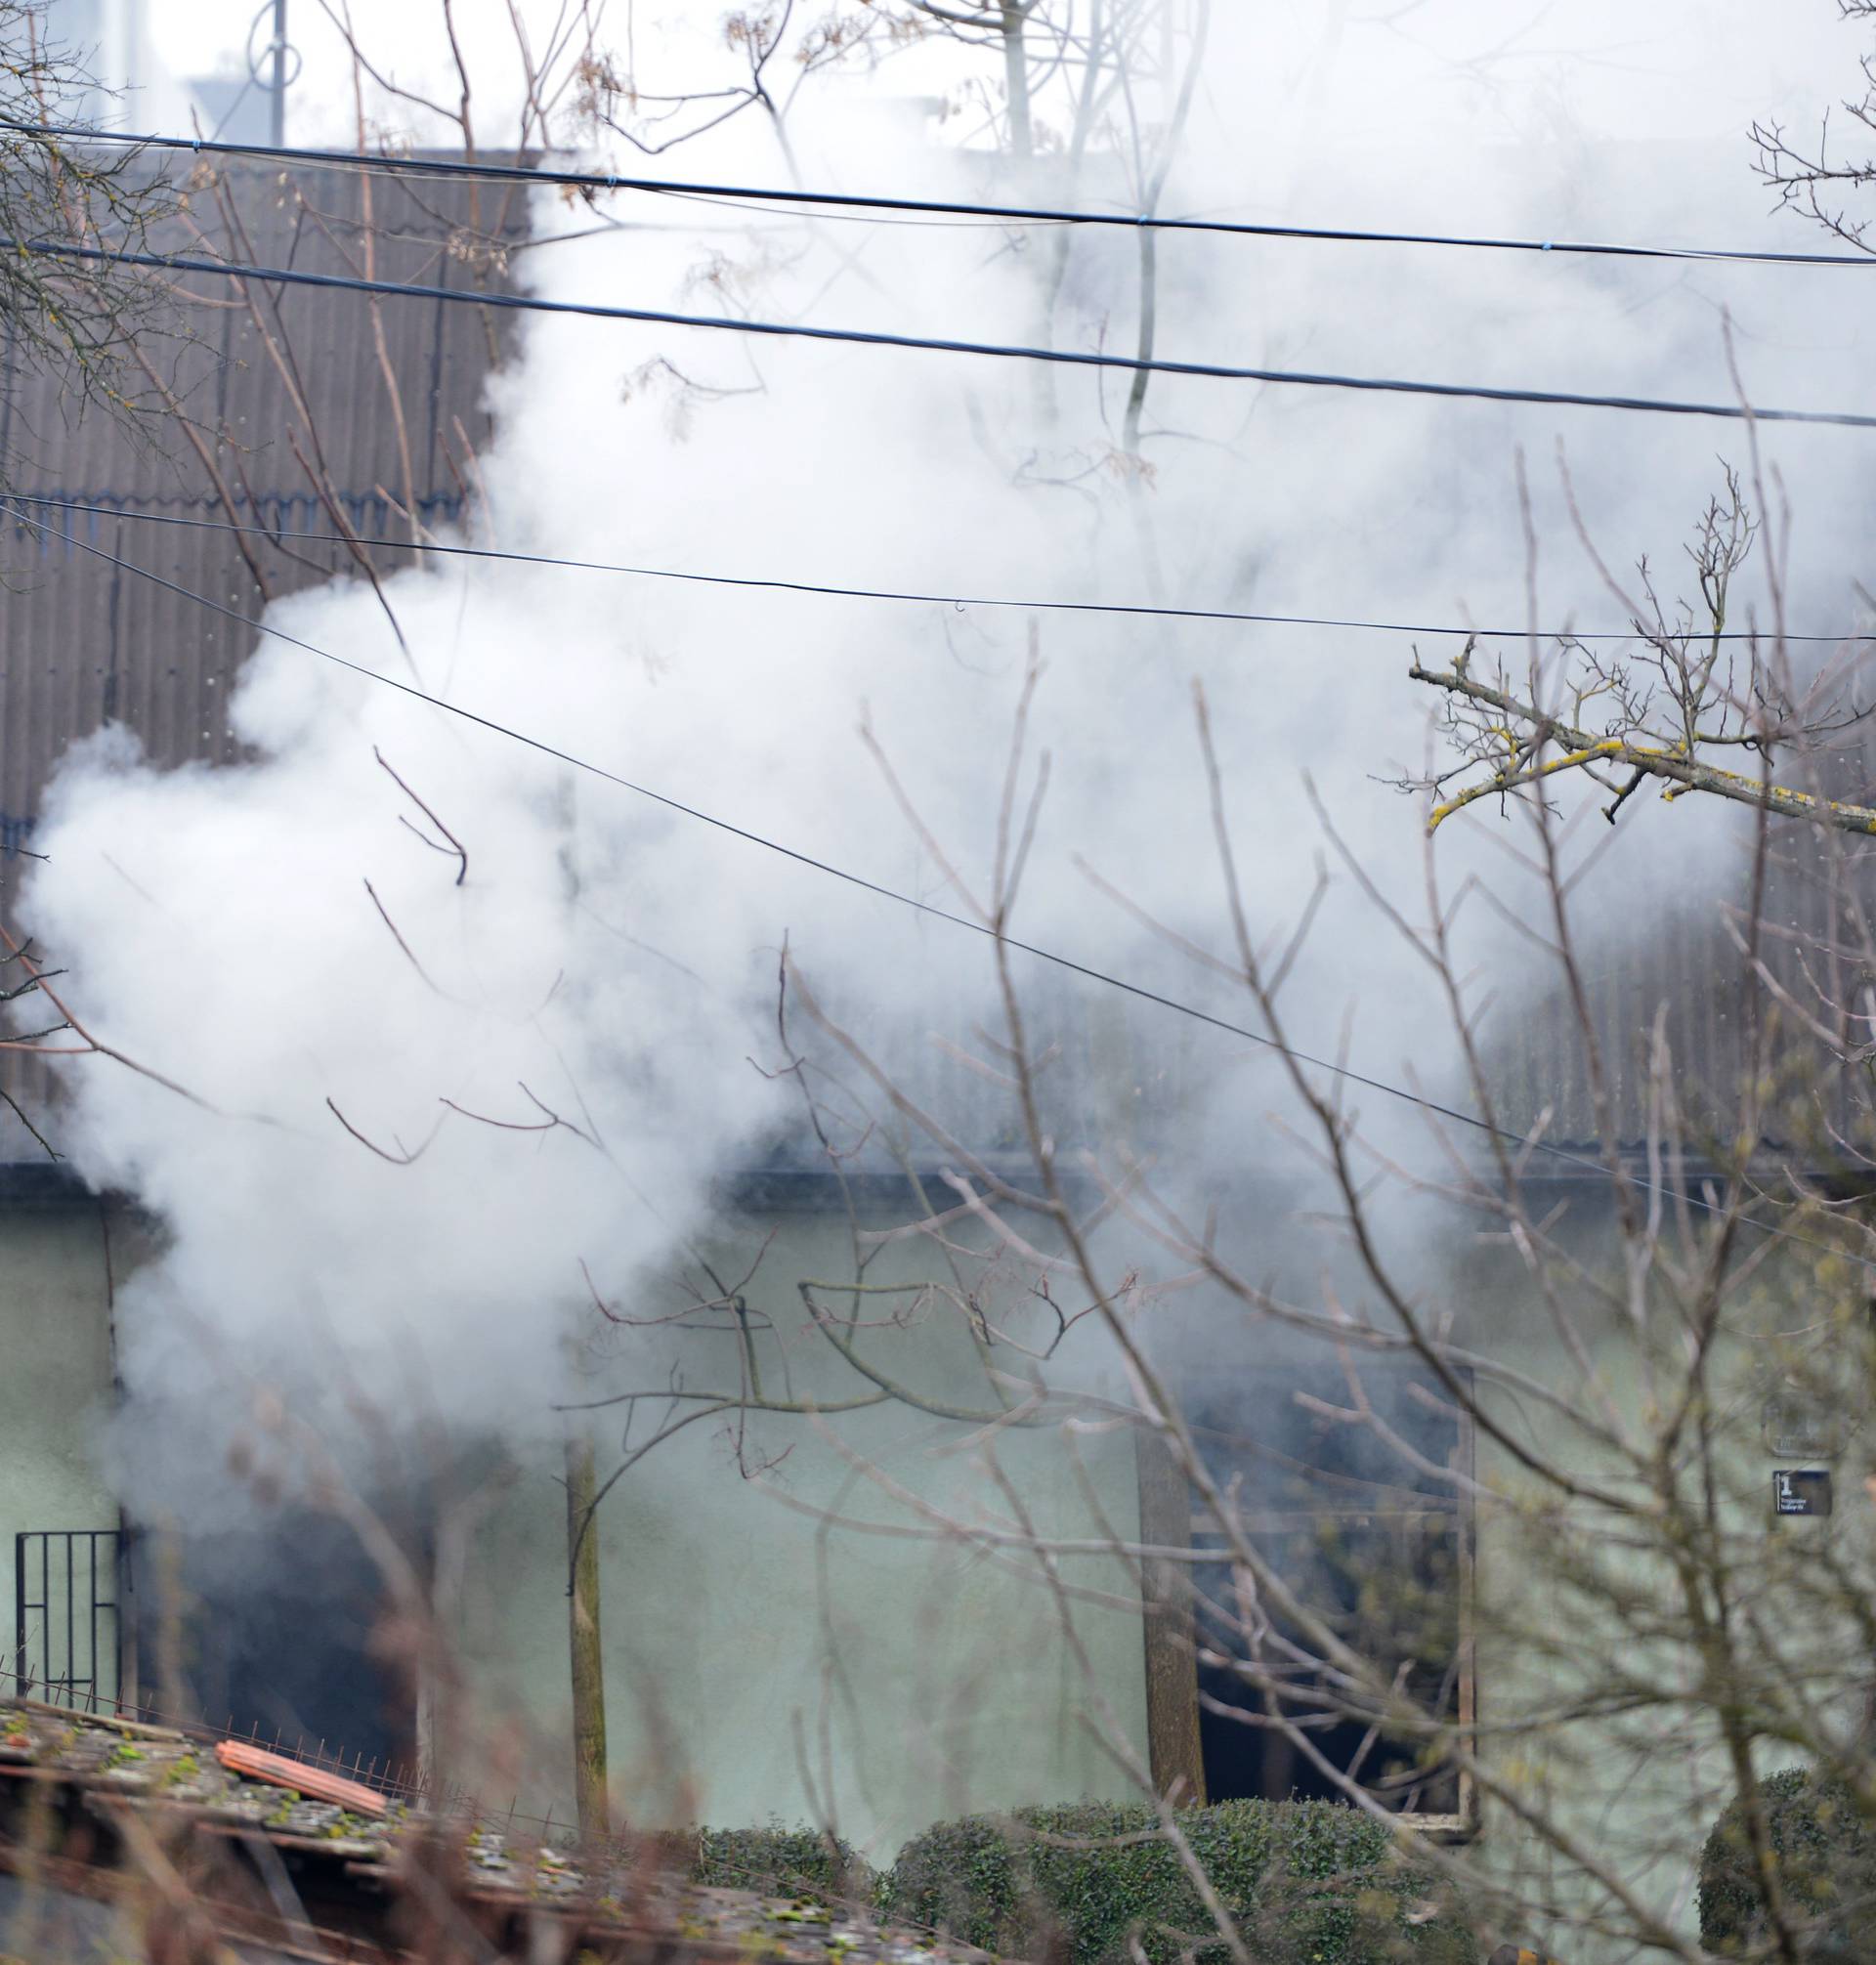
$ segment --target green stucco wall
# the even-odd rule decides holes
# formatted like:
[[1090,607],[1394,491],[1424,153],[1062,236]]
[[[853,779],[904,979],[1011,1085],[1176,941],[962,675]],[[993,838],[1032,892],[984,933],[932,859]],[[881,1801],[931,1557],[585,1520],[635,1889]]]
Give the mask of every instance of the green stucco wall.
[[[894,1402],[847,1415],[754,1417],[740,1444],[726,1416],[694,1424],[646,1456],[604,1504],[600,1531],[612,1774],[621,1813],[639,1824],[831,1820],[877,1863],[931,1820],[971,1810],[1132,1790],[1101,1730],[1145,1759],[1143,1638],[1130,1578],[1109,1558],[1065,1562],[1074,1630],[1019,1550],[945,1535],[924,1508],[965,1522],[1010,1525],[1011,1504],[990,1472],[993,1458],[1045,1536],[1135,1536],[1139,1519],[1132,1435],[1087,1425],[995,1431]],[[1655,1559],[1622,1552],[1618,1522],[1585,1503],[1571,1508],[1565,1536],[1488,1504],[1476,1529],[1477,1691],[1493,1768],[1684,1934],[1693,1930],[1696,1854],[1727,1785],[1716,1740],[1670,1701],[1522,1731],[1518,1720],[1643,1660],[1632,1633],[1560,1573],[1563,1543],[1606,1551],[1611,1572],[1673,1624],[1671,1584]],[[476,1733],[473,1774],[484,1802],[572,1821],[562,1438],[549,1427],[488,1455],[481,1494],[451,1496],[442,1562],[459,1685],[438,1688]],[[117,1510],[97,1462],[97,1424],[110,1400],[110,1342],[100,1215],[87,1206],[0,1212],[0,1550],[21,1527],[110,1527]],[[846,1273],[852,1246],[838,1217],[793,1213],[745,1220],[701,1253],[733,1279],[768,1239],[749,1303],[768,1323],[758,1343],[767,1385],[827,1405],[862,1388],[808,1323],[794,1281]],[[1804,1593],[1805,1551],[1838,1552],[1869,1573],[1871,1428],[1837,1461],[1837,1513],[1826,1522],[1784,1523],[1769,1546],[1784,1566],[1752,1581],[1795,1678],[1839,1659],[1847,1685],[1863,1667]],[[1452,1243],[1423,1265],[1460,1339],[1567,1395],[1578,1370],[1514,1257]],[[1597,1905],[1508,1806],[1487,1797],[1466,1860],[1556,1906],[1555,1919],[1507,1933],[1580,1965],[1611,1965],[1630,1954],[1573,1921]],[[613,1332],[583,1365],[593,1397],[647,1383],[695,1389],[736,1382],[733,1337],[641,1325]],[[933,1403],[979,1401],[986,1390],[954,1306],[927,1303],[903,1331],[874,1330],[863,1346]],[[1730,1352],[1725,1509],[1748,1527],[1766,1513],[1772,1466],[1756,1415],[1775,1350],[1761,1343]],[[1818,1319],[1818,1281],[1801,1260],[1762,1267],[1743,1315],[1801,1330]],[[1618,1410],[1641,1413],[1646,1383],[1619,1319],[1583,1327]],[[1494,1408],[1513,1434],[1586,1474],[1603,1471],[1536,1401],[1508,1394]],[[941,1252],[917,1239],[892,1245],[870,1272],[883,1282],[950,1274]],[[1592,1269],[1613,1254],[1605,1214],[1579,1201],[1568,1246]],[[620,1461],[624,1414],[612,1406],[589,1420],[602,1478]],[[1514,1455],[1481,1439],[1477,1474],[1508,1498],[1520,1486]],[[638,1444],[677,1410],[654,1401],[632,1421]],[[682,1294],[669,1280],[627,1310],[659,1313]],[[1241,1345],[1244,1332],[1220,1320],[1213,1342]],[[1797,1757],[1768,1748],[1762,1773]]]
[[[96,1429],[108,1407],[112,1378],[104,1217],[95,1200],[79,1204],[0,1208],[0,1552],[5,1563],[0,1589],[6,1670],[14,1671],[15,1537],[20,1531],[113,1529],[118,1524],[117,1505],[100,1469]],[[63,1620],[64,1598],[63,1575],[51,1577],[56,1616]],[[29,1654],[28,1671],[36,1671],[41,1660]]]
[[[659,1447],[622,1480],[601,1511],[603,1615],[613,1783],[625,1814],[640,1823],[832,1820],[875,1861],[888,1861],[906,1837],[945,1815],[1050,1799],[1130,1794],[1130,1782],[1094,1734],[1106,1727],[1145,1757],[1144,1661],[1135,1589],[1120,1562],[1091,1558],[1065,1565],[1064,1582],[1122,1600],[1122,1607],[1075,1601],[1071,1643],[1046,1584],[1019,1553],[963,1544],[881,1484],[888,1480],[958,1520],[1009,1524],[1010,1509],[986,1462],[993,1455],[1044,1535],[1090,1537],[1137,1532],[1138,1500],[1131,1435],[1048,1427],[995,1434],[895,1403],[828,1418],[755,1418],[740,1452],[728,1419],[702,1421]],[[522,1811],[571,1817],[565,1507],[557,1446],[517,1453],[512,1480],[485,1517],[465,1569],[457,1629],[479,1713],[513,1715]],[[775,1232],[750,1299],[774,1318],[761,1352],[769,1386],[829,1401],[868,1389],[806,1324],[792,1279],[838,1275],[851,1251],[840,1223],[802,1217],[748,1224],[754,1238]],[[873,1332],[864,1346],[932,1398],[981,1402],[987,1390],[948,1307],[921,1311],[908,1332]],[[704,1387],[736,1372],[733,1339],[687,1340],[684,1382]],[[877,1262],[873,1280],[944,1272],[929,1245],[916,1242]],[[594,1416],[600,1476],[618,1463],[622,1419],[617,1410]],[[595,1393],[629,1383],[631,1334],[594,1372]],[[915,1531],[911,1536],[822,1525],[833,1516]],[[637,1441],[670,1415],[656,1404],[633,1421]]]
[[[1507,1438],[1477,1440],[1477,1477],[1496,1498],[1481,1502],[1476,1525],[1477,1680],[1483,1757],[1512,1792],[1683,1940],[1697,1933],[1698,1856],[1709,1829],[1735,1788],[1678,1578],[1658,1534],[1589,1495],[1529,1505],[1544,1489],[1513,1443],[1589,1486],[1633,1493],[1633,1477],[1567,1416],[1512,1388],[1482,1399]],[[1851,1418],[1869,1412],[1859,1303],[1806,1245],[1767,1249],[1750,1230],[1741,1235],[1747,1279],[1727,1305],[1730,1337],[1713,1349],[1710,1409],[1714,1520],[1734,1566],[1728,1595],[1737,1642],[1774,1704],[1782,1687],[1793,1715],[1854,1733],[1869,1685],[1869,1645],[1855,1631],[1850,1596],[1867,1587],[1876,1529],[1870,1426],[1854,1426],[1835,1459],[1776,1453],[1761,1423],[1765,1400],[1792,1369],[1833,1373]],[[1645,1343],[1621,1306],[1562,1278],[1559,1300],[1597,1372],[1593,1385],[1521,1264],[1506,1249],[1457,1260],[1452,1285],[1460,1337],[1584,1412],[1650,1440],[1683,1386],[1689,1339],[1668,1276],[1677,1256],[1673,1223],[1664,1230],[1666,1259],[1650,1279]],[[1527,1915],[1510,1935],[1580,1965],[1628,1965],[1635,1915],[1504,1800],[1484,1797],[1472,1858],[1526,1903],[1553,1903],[1553,1918]],[[1555,1229],[1560,1253],[1602,1284],[1623,1273],[1605,1202],[1578,1194]],[[1826,1519],[1773,1519],[1771,1473],[1780,1466],[1830,1466],[1836,1509]],[[1760,1775],[1802,1762],[1802,1748],[1761,1738],[1754,1758]],[[1699,1493],[1695,1420],[1679,1454],[1689,1493]],[[1699,1264],[1683,1267],[1687,1301],[1698,1301]]]

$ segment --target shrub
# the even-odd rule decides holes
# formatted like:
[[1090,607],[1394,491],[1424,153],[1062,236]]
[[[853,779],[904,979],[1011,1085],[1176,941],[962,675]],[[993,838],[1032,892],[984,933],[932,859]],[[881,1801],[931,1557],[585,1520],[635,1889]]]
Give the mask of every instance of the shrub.
[[865,1864],[845,1843],[833,1843],[822,1831],[773,1822],[764,1827],[737,1829],[698,1829],[690,1880],[701,1885],[754,1891],[766,1896],[800,1897],[830,1900],[868,1885]]
[[[1774,1773],[1759,1783],[1782,1892],[1795,1912],[1819,1920],[1807,1937],[1808,1955],[1846,1959],[1876,1956],[1876,1944],[1869,1937],[1876,1888],[1876,1832],[1848,1790],[1800,1768]],[[1719,1816],[1702,1850],[1699,1892],[1700,1936],[1706,1949],[1733,1956],[1762,1944],[1768,1935],[1758,1875],[1740,1803],[1736,1800]]]
[[[1076,1965],[1117,1965],[1134,1938],[1154,1965],[1192,1953],[1206,1965],[1228,1957],[1205,1908],[1175,1851],[1158,1833],[1158,1815],[1149,1807],[1086,1803],[1020,1810],[1010,1817],[975,1816],[939,1824],[908,1844],[881,1891],[881,1909],[894,1919],[947,1928],[956,1938],[1011,1958],[1059,1957]],[[1474,1965],[1477,1947],[1445,1907],[1430,1872],[1402,1858],[1387,1827],[1350,1807],[1332,1803],[1248,1801],[1182,1811],[1179,1824],[1258,1965]]]

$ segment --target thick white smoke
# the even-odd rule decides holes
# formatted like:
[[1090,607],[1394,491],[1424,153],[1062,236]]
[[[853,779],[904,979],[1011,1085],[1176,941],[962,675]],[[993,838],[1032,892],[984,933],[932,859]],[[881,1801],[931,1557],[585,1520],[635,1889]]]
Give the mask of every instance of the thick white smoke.
[[[312,1385],[340,1353],[359,1380],[416,1384],[456,1419],[512,1423],[551,1400],[588,1286],[626,1294],[706,1217],[711,1180],[767,1153],[793,1109],[774,1083],[773,979],[783,936],[831,997],[917,1047],[934,1029],[964,1044],[988,998],[982,943],[267,638],[246,664],[234,716],[255,763],[156,774],[113,732],[69,758],[47,811],[29,915],[95,1031],[191,1094],[98,1060],[76,1073],[64,1136],[87,1178],[137,1195],[169,1233],[119,1307],[122,1373],[135,1402],[183,1400],[220,1371]],[[1145,600],[1150,582],[1117,438],[1122,378],[1060,373],[1049,426],[1019,364],[537,317],[494,388],[496,436],[469,538],[563,557],[962,594]],[[389,582],[409,666],[368,590],[347,582],[277,605],[273,624],[795,849],[950,907],[959,905],[855,736],[863,705],[933,831],[970,879],[985,876],[1028,624],[1020,613],[814,598],[453,560],[412,568]],[[1810,244],[1763,215],[1742,126],[1828,94],[1843,48],[1821,21],[1792,67],[1793,19],[1687,8],[1641,49],[1609,31],[1591,59],[1531,37],[1470,66],[1455,54],[1498,38],[1498,10],[1465,6],[1293,30],[1260,10],[1223,10],[1167,208],[1423,229]],[[1529,450],[1545,619],[1616,624],[1562,512],[1551,448],[1566,441],[1585,513],[1608,555],[1670,562],[1739,435],[1722,424],[1157,379],[1150,394],[1146,511],[1172,602],[1397,620],[1524,622],[1525,572],[1512,458]],[[1378,781],[1424,759],[1427,717],[1397,637],[1047,616],[1036,730],[1054,774],[1018,932],[1087,961],[1163,984],[1175,971],[1077,872],[1082,856],[1168,919],[1217,942],[1219,917],[1186,683],[1206,680],[1234,791],[1249,895],[1263,931],[1291,919],[1309,889],[1319,833],[1300,790],[1304,768],[1376,876],[1410,894],[1419,880],[1417,810]],[[1723,300],[1760,401],[1865,408],[1855,276],[1185,238],[1161,244],[1163,355],[1726,401]],[[1034,331],[1033,266],[1051,240],[992,228],[751,219],[699,207],[698,232],[624,230],[533,248],[517,261],[536,292],[1006,341]],[[1443,1063],[1410,961],[1344,890],[1305,964],[1293,1034],[1324,1051],[1355,1000],[1357,1063],[1436,1086]],[[1828,430],[1767,437],[1794,495],[1800,626],[1841,619],[1868,439]],[[796,108],[802,174],[816,183],[969,192],[991,181],[917,125],[856,112],[851,82]],[[1064,343],[1130,346],[1134,239],[1072,241]],[[1684,881],[1717,860],[1718,826],[1651,810],[1604,879]],[[1262,1129],[1270,1074],[1230,1089],[1245,1047],[1209,1036],[1239,1156],[1284,1151]],[[686,173],[774,177],[772,143],[752,116],[678,154]],[[693,207],[642,199],[612,210],[676,227]],[[542,235],[585,226],[543,193]],[[468,855],[446,852],[420,799]]]

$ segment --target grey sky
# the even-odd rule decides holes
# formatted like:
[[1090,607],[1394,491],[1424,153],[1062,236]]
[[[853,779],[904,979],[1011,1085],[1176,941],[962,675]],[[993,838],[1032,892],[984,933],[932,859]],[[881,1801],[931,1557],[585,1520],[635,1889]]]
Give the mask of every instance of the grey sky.
[[[1258,35],[1275,67],[1330,57],[1334,84],[1316,94],[1313,112],[1358,147],[1432,123],[1450,140],[1464,132],[1486,141],[1560,137],[1710,138],[1740,133],[1755,114],[1812,114],[1821,89],[1855,71],[1855,36],[1825,0],[1791,0],[1773,23],[1753,0],[1655,0],[1641,10],[1621,0],[1528,1],[1482,10],[1473,0],[1382,0],[1357,8],[1343,0],[1319,0],[1314,8],[1258,12]],[[602,11],[604,39],[622,53],[630,22],[641,85],[658,88],[720,85],[735,64],[718,27],[724,0],[615,0]],[[149,51],[175,76],[245,71],[244,45],[262,0],[144,0]],[[305,64],[289,103],[290,134],[301,142],[344,141],[353,131],[352,88],[340,39],[320,0],[289,0],[289,37]],[[404,83],[454,95],[439,8],[416,0],[353,0],[352,15],[376,63]],[[475,75],[486,141],[500,142],[512,58],[507,0],[458,0],[456,21]],[[522,13],[539,39],[561,8],[554,0],[523,0]],[[932,86],[932,70],[905,64],[908,89]],[[263,20],[255,43],[265,47],[271,28]],[[102,0],[106,14],[133,0]]]

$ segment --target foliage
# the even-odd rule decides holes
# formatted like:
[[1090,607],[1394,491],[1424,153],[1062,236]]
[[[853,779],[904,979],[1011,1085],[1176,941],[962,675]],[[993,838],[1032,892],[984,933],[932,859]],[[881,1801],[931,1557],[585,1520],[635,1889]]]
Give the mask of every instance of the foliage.
[[[1009,1957],[1062,1956],[1082,1965],[1127,1958],[1134,1942],[1155,1965],[1190,1955],[1213,1962],[1227,1955],[1191,1879],[1151,1807],[1085,1803],[1019,1810],[1011,1817],[974,1816],[938,1824],[907,1845],[881,1892],[882,1910],[895,1919],[948,1928],[957,1938]],[[1444,1906],[1429,1871],[1403,1858],[1386,1824],[1350,1807],[1333,1803],[1240,1800],[1180,1812],[1178,1824],[1258,1965],[1375,1965],[1399,1958],[1423,1965],[1472,1965],[1476,1946]]]
[[[1855,1949],[1876,1890],[1876,1839],[1868,1819],[1848,1789],[1800,1768],[1769,1775],[1759,1784],[1780,1888],[1793,1917],[1820,1920],[1810,1936],[1809,1950],[1833,1959],[1874,1955],[1867,1945]],[[1767,1935],[1765,1901],[1740,1801],[1736,1800],[1718,1817],[1702,1851],[1699,1893],[1700,1931],[1703,1946],[1722,1955],[1736,1955],[1763,1944]]]
[[696,1849],[690,1873],[692,1882],[707,1886],[756,1891],[768,1896],[835,1898],[864,1883],[864,1865],[850,1846],[808,1826],[788,1827],[774,1820],[765,1826],[740,1829],[700,1828],[696,1833]]

